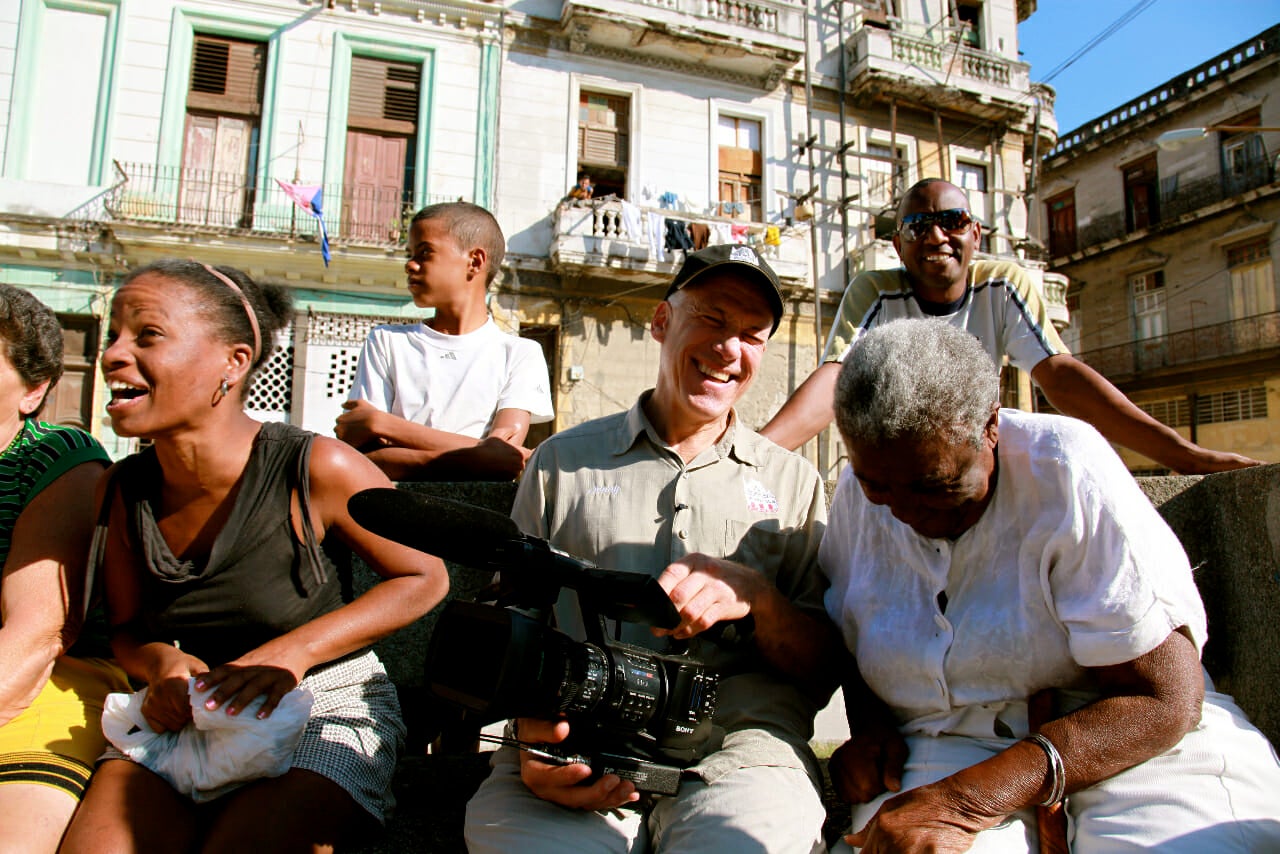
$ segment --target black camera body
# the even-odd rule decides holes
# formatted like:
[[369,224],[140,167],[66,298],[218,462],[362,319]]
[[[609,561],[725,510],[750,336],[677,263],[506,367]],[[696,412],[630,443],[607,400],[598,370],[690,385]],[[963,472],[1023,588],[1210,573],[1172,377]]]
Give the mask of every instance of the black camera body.
[[571,724],[571,749],[588,755],[602,751],[688,767],[719,746],[721,734],[711,721],[715,713],[718,681],[717,674],[688,654],[667,654],[603,638],[580,643],[521,610],[454,600],[446,606],[432,635],[427,658],[428,685],[437,696],[467,708],[482,723],[518,717],[554,719],[564,714]]
[[[669,629],[679,625],[679,614],[658,581],[647,574],[606,570],[552,547],[546,540],[523,534],[508,516],[463,503],[383,487],[358,492],[347,504],[354,519],[368,530],[408,546],[479,570],[500,573],[502,582],[496,605],[454,600],[445,607],[433,631],[427,654],[426,682],[435,695],[470,711],[469,719],[480,724],[521,717],[553,719],[563,715],[570,721],[570,737],[564,744],[536,746],[537,753],[554,761],[587,761],[597,774],[615,773],[634,782],[638,790],[674,795],[681,771],[720,747],[724,732],[713,723],[719,676],[693,655],[660,652],[606,638],[606,619]],[[552,609],[563,589],[575,591],[586,638],[580,642],[551,627]]]

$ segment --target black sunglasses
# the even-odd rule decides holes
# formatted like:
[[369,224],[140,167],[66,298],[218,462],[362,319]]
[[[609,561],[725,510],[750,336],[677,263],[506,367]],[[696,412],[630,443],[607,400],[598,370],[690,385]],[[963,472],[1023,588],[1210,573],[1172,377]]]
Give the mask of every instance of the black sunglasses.
[[970,228],[974,221],[970,213],[962,207],[933,212],[914,213],[903,216],[897,231],[905,240],[912,242],[920,239],[926,235],[933,226],[937,225],[946,233],[952,235],[960,234]]

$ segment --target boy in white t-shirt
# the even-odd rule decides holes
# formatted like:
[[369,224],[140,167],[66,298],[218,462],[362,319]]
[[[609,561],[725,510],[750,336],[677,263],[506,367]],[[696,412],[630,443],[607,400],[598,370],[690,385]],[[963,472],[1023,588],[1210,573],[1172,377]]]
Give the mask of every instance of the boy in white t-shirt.
[[530,452],[522,446],[530,424],[550,420],[553,415],[547,366],[538,343],[502,332],[487,313],[486,292],[505,254],[505,239],[491,213],[468,202],[429,205],[414,216],[409,233],[408,286],[416,306],[435,309],[434,317],[421,323],[384,325],[372,330],[362,349],[353,388],[335,427],[336,436],[363,451],[393,480],[510,480],[519,475]]

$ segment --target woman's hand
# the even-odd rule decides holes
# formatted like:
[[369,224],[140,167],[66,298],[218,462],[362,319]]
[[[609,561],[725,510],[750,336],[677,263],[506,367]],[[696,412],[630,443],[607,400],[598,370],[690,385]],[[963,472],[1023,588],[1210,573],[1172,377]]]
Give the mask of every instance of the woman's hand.
[[[521,777],[528,788],[540,798],[566,807],[587,810],[613,809],[638,800],[639,796],[633,784],[609,773],[589,785],[583,785],[593,771],[585,764],[556,765],[531,757],[526,751],[520,751]],[[565,721],[556,722],[522,717],[517,724],[520,740],[527,743],[557,744],[563,742],[569,735],[569,724]]]
[[162,644],[149,644],[146,649],[157,654],[157,660],[151,669],[153,674],[148,679],[148,691],[140,710],[154,732],[178,731],[192,721],[188,684],[190,678],[208,669],[204,662],[173,647]]
[[241,712],[258,697],[265,697],[264,703],[255,715],[259,719],[268,718],[286,694],[297,686],[307,669],[307,664],[291,654],[297,648],[286,641],[288,635],[275,639],[235,660],[198,674],[195,683],[197,690],[217,689],[204,702],[205,708],[212,711],[224,706],[227,714],[233,716]]
[[288,669],[266,665],[241,666],[234,663],[227,663],[197,676],[196,690],[204,691],[216,686],[214,693],[204,701],[205,708],[212,711],[225,705],[226,714],[234,716],[238,714],[261,695],[266,698],[256,714],[257,719],[267,719],[287,693],[297,686],[299,679]]

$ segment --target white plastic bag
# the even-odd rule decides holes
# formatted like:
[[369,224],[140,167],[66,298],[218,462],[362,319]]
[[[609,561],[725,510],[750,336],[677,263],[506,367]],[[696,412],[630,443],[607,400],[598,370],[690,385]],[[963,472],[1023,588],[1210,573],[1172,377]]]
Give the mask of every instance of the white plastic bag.
[[298,687],[286,694],[268,718],[259,720],[256,715],[266,699],[261,695],[235,716],[226,714],[225,705],[211,712],[203,704],[215,689],[196,691],[193,677],[187,684],[194,721],[178,732],[155,733],[140,712],[147,693],[145,688],[133,694],[113,693],[106,697],[102,720],[104,734],[119,751],[163,777],[170,785],[196,802],[211,801],[252,780],[284,775],[292,766],[292,758],[310,714],[314,698],[309,690]]

